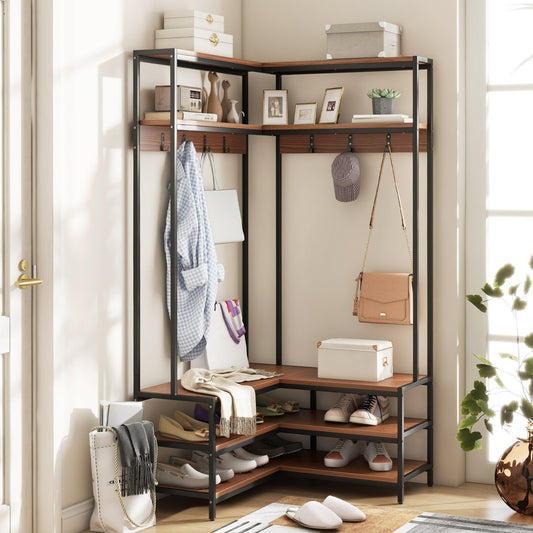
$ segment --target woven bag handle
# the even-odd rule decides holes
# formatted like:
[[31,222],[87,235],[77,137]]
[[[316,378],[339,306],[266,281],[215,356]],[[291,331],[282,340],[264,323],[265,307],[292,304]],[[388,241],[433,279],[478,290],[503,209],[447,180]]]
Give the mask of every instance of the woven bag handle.
[[392,171],[393,179],[400,212],[402,228],[405,238],[411,269],[413,272],[413,264],[411,248],[410,247],[407,233],[407,229],[398,183],[396,176],[392,155],[390,140],[388,137],[382,157],[379,174],[369,225],[369,230],[362,266],[360,272],[364,272],[371,238],[373,228],[375,211],[381,182],[381,180],[386,156],[388,152]]

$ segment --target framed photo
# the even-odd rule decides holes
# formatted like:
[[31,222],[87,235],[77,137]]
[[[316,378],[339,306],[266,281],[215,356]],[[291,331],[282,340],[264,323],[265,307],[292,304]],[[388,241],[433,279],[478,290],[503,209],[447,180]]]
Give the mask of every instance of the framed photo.
[[342,97],[344,91],[344,87],[339,87],[335,88],[330,88],[326,89],[320,115],[319,123],[336,123],[338,119]]
[[288,101],[287,90],[264,90],[263,99],[263,125],[284,125],[288,124]]
[[315,102],[313,103],[299,103],[295,104],[294,119],[294,124],[316,124],[317,107],[317,103]]

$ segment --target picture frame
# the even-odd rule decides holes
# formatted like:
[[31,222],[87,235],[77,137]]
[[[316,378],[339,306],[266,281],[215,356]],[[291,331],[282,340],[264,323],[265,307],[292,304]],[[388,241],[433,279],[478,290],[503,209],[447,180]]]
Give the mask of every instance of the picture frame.
[[263,125],[288,125],[288,90],[269,90],[265,89],[263,92]]
[[312,103],[296,103],[295,106],[293,124],[316,124],[317,108],[317,102]]
[[327,88],[325,92],[320,115],[319,123],[337,123],[339,115],[341,102],[344,90],[344,87],[337,87],[333,88]]

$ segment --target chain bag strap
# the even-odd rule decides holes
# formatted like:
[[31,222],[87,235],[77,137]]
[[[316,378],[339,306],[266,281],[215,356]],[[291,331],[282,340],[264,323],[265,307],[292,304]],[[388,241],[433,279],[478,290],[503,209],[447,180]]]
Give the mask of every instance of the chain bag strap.
[[[97,426],[92,428],[91,432],[95,431],[99,432],[106,431],[113,433],[115,442],[114,447],[114,483],[122,511],[127,520],[136,528],[143,528],[148,527],[152,524],[156,511],[156,497],[155,488],[151,492],[151,496],[152,508],[150,514],[147,519],[139,523],[132,519],[127,510],[121,491],[119,456],[119,448],[118,435],[114,428],[109,426]],[[157,469],[158,455],[158,448],[157,439],[154,438],[154,457],[153,472],[155,485],[157,485],[155,478]],[[108,529],[99,512],[99,521],[104,533],[108,533]],[[100,503],[98,501],[94,504],[99,507]]]

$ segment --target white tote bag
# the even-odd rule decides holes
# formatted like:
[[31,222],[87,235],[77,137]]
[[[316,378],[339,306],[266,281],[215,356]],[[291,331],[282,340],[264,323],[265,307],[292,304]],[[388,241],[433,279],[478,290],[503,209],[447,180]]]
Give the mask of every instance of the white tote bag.
[[230,334],[223,315],[222,306],[226,302],[217,302],[215,308],[206,347],[203,354],[199,357],[191,361],[191,368],[203,368],[211,370],[222,369],[228,368],[234,366],[248,368],[249,364],[247,353],[246,341],[244,334],[238,338],[238,343],[233,339]]
[[[95,506],[90,521],[90,531],[105,533],[129,533],[141,531],[155,524],[155,512],[156,506],[155,491],[138,495],[122,496],[120,490],[119,472],[122,472],[122,465],[118,448],[118,439],[112,427],[100,427],[92,430],[89,434],[91,465]],[[156,464],[154,464],[154,472],[156,469]]]
[[212,175],[213,185],[213,190],[205,190],[204,192],[210,224],[215,244],[219,244],[244,241],[244,237],[237,193],[236,189],[227,189],[223,190],[219,188],[216,178],[216,173],[213,154],[209,149],[202,153],[200,164],[204,173],[204,164],[206,157],[209,161]]

